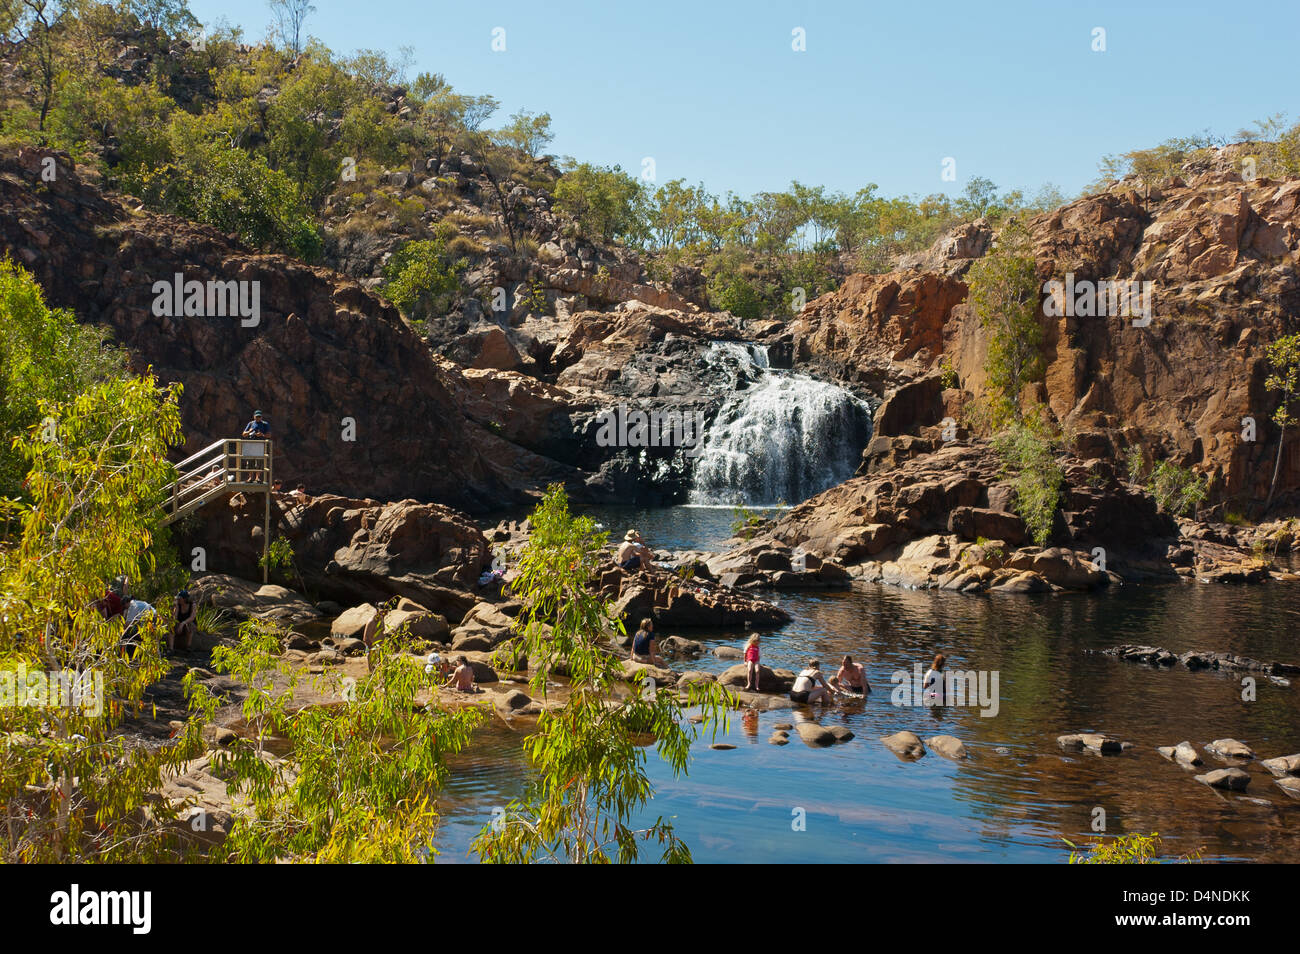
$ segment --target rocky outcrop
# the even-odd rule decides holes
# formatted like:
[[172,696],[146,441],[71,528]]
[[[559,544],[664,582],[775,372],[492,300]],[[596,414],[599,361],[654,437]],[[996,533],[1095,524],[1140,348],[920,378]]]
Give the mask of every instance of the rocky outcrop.
[[[182,458],[221,438],[237,436],[255,408],[265,410],[276,444],[276,472],[291,486],[301,479],[314,491],[442,500],[469,509],[485,509],[517,496],[515,486],[529,484],[491,467],[456,408],[447,374],[395,309],[343,276],[280,256],[250,253],[211,228],[141,211],[85,182],[61,155],[53,182],[40,179],[45,151],[0,152],[0,250],[34,273],[52,304],[73,309],[80,320],[108,326],[141,370],[149,366],[161,380],[183,382],[182,414],[187,444],[176,452]],[[259,313],[244,318],[155,315],[155,282],[172,282],[178,273],[186,280],[243,283],[249,305],[256,286]]]
[[[479,600],[478,578],[493,557],[487,539],[467,518],[448,507],[409,500],[388,503],[327,495],[300,497],[288,494],[274,494],[275,535],[286,539],[294,550],[293,565],[276,570],[276,576],[346,606],[367,602],[377,604],[395,596],[408,598],[424,610],[431,610],[458,622]],[[260,575],[258,563],[262,553],[263,500],[239,494],[199,512],[205,522],[181,535],[182,547],[203,546],[209,569],[220,569],[244,576]]]
[[[1138,447],[1147,462],[1159,459],[1195,467],[1210,479],[1210,503],[1222,510],[1248,510],[1266,497],[1279,431],[1269,420],[1278,398],[1266,390],[1265,344],[1300,329],[1300,180],[1241,179],[1229,150],[1165,183],[1149,183],[1141,192],[1129,180],[1039,216],[1029,223],[1039,280],[1152,282],[1152,320],[1135,328],[1130,316],[1058,315],[1040,307],[1047,373],[1034,395],[1076,438],[1075,452],[1118,460],[1128,447]],[[964,400],[985,391],[988,337],[966,299],[966,268],[991,246],[987,223],[970,223],[943,237],[928,254],[906,258],[896,273],[852,276],[836,291],[809,303],[794,326],[797,360],[823,368],[841,380],[868,383],[887,400],[900,399],[880,433],[902,435],[951,415]],[[1279,482],[1282,499],[1300,489],[1300,434],[1292,429],[1286,442]],[[946,366],[961,388],[947,397],[933,385],[914,386]],[[1243,417],[1256,421],[1256,440],[1242,440]]]
[[1192,651],[1176,654],[1160,647],[1143,646],[1124,644],[1103,650],[1102,654],[1114,656],[1124,661],[1137,662],[1155,666],[1172,666],[1180,663],[1191,670],[1209,669],[1227,671],[1258,672],[1268,675],[1300,675],[1300,665],[1272,661],[1266,662],[1247,657],[1222,652]]

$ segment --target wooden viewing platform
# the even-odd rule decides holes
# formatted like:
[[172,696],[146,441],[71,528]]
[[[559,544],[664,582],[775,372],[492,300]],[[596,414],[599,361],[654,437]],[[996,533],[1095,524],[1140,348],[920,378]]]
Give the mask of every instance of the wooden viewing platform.
[[268,439],[233,438],[219,440],[176,465],[178,478],[165,489],[165,498],[162,505],[164,525],[169,525],[198,510],[210,502],[236,492],[264,494],[263,582],[268,583],[272,473],[272,442]]

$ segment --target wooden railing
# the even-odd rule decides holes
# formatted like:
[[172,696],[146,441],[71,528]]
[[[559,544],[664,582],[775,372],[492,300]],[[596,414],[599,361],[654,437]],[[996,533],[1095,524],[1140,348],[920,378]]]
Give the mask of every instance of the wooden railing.
[[212,500],[237,491],[270,492],[272,477],[272,452],[270,439],[221,439],[176,465],[178,479],[166,488],[166,498],[163,503],[164,524],[170,524],[197,510]]

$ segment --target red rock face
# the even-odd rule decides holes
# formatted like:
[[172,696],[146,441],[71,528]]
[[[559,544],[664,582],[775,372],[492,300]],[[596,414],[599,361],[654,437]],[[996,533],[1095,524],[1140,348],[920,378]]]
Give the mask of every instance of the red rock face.
[[[1148,459],[1166,458],[1209,474],[1211,500],[1237,510],[1267,495],[1279,431],[1269,420],[1279,399],[1266,389],[1265,346],[1300,327],[1300,180],[1243,182],[1235,172],[1211,169],[1145,194],[1125,187],[1080,199],[1030,222],[1039,279],[1152,282],[1153,317],[1145,328],[1120,317],[1042,317],[1047,363],[1045,382],[1036,389],[1058,420],[1080,433],[1080,456],[1117,456],[1131,445],[1142,446]],[[984,391],[988,340],[966,299],[966,285],[958,278],[970,261],[953,257],[963,249],[983,251],[968,234],[960,243],[945,238],[915,263],[920,270],[852,276],[840,290],[811,302],[793,326],[798,361],[822,367],[842,379],[871,383],[887,397],[906,391],[880,419],[886,434],[911,434],[953,412],[952,392],[908,386],[945,363],[957,371],[962,389],[976,396]],[[1280,496],[1300,491],[1300,428],[1288,433],[1278,484]],[[1254,417],[1258,432],[1255,443],[1241,441],[1242,417]]]
[[[256,407],[266,412],[276,444],[276,472],[290,487],[301,479],[312,490],[382,498],[413,496],[482,511],[514,498],[510,455],[498,454],[495,464],[481,454],[449,390],[447,375],[394,308],[333,272],[305,266],[284,257],[247,253],[213,230],[169,217],[136,212],[85,182],[60,158],[53,183],[41,181],[43,151],[0,154],[0,254],[8,253],[36,275],[52,305],[71,308],[81,320],[109,325],[141,369],[151,366],[159,379],[184,383],[182,410],[188,444],[177,453],[183,457],[218,439],[238,435]],[[259,282],[261,312],[256,327],[242,327],[239,318],[160,317],[153,314],[153,282],[170,280],[179,271],[188,279]],[[346,440],[347,418],[354,422],[355,440]]]

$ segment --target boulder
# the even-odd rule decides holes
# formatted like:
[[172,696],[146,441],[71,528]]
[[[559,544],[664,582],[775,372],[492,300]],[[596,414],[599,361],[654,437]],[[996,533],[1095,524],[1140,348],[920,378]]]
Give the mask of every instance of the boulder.
[[1061,735],[1057,740],[1059,745],[1063,748],[1070,751],[1082,751],[1086,749],[1105,755],[1118,754],[1132,748],[1132,744],[1102,734],[1092,733]]
[[832,745],[838,741],[834,733],[829,729],[810,721],[799,722],[795,727],[802,740],[810,747],[824,747]]
[[1275,783],[1282,788],[1284,792],[1293,798],[1300,799],[1300,778],[1289,776],[1285,776],[1280,778],[1275,779]]
[[[760,664],[758,679],[758,691],[766,693],[785,693],[790,691],[794,678],[792,674],[787,676]],[[721,685],[731,688],[742,688],[746,685],[747,675],[747,664],[742,663],[730,667],[718,676],[716,681]]]
[[1166,758],[1188,767],[1202,765],[1203,761],[1189,741],[1183,741],[1174,746],[1160,747],[1156,750]]
[[1276,777],[1283,777],[1288,775],[1300,776],[1300,754],[1295,754],[1260,761],[1260,765]]
[[514,629],[515,621],[492,604],[481,602],[470,609],[458,625],[450,631],[452,648],[458,650],[468,650],[481,651],[492,648],[511,636]]
[[499,701],[501,706],[510,711],[517,711],[523,709],[531,703],[532,699],[524,692],[517,689],[513,689],[506,693]]
[[925,740],[925,746],[941,755],[950,759],[957,760],[968,758],[968,753],[963,743],[958,739],[950,735],[938,735]]
[[405,609],[400,606],[385,617],[385,629],[390,632],[404,626],[408,635],[416,639],[437,642],[446,642],[450,633],[450,628],[445,616],[421,608]]
[[1206,750],[1223,759],[1240,759],[1247,760],[1255,758],[1255,753],[1249,746],[1235,739],[1227,738],[1214,741],[1206,745]]
[[678,688],[685,688],[692,685],[701,684],[715,681],[714,674],[696,670],[689,670],[684,672],[678,677],[677,684]]
[[840,743],[850,741],[856,736],[851,730],[844,726],[829,726],[828,729],[834,737],[836,741]]
[[744,650],[735,647],[734,646],[716,646],[712,649],[712,653],[717,657],[721,659],[744,659]]
[[366,627],[377,613],[377,607],[370,603],[366,603],[359,606],[349,608],[339,615],[331,624],[331,635],[336,637],[361,638]]
[[1205,774],[1194,776],[1195,780],[1212,787],[1236,791],[1242,791],[1247,787],[1250,781],[1250,775],[1241,769],[1233,767],[1215,770]]
[[900,758],[906,760],[915,760],[925,756],[925,748],[920,738],[910,731],[904,730],[882,738],[879,740]]
[[769,744],[781,746],[785,745],[789,743],[789,736],[784,732],[774,732],[768,739]]

